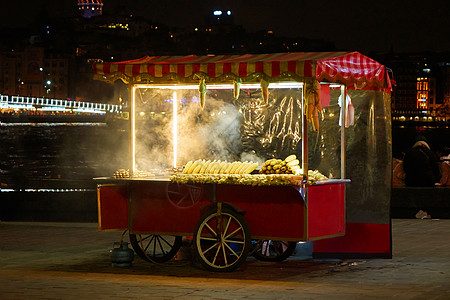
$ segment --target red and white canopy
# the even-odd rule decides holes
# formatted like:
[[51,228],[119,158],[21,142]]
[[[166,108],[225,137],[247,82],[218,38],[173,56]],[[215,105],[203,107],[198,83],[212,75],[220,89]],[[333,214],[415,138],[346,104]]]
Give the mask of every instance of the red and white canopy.
[[204,78],[208,81],[212,82],[229,78],[233,79],[240,78],[242,82],[251,81],[260,76],[270,81],[293,80],[300,81],[310,78],[332,82],[358,85],[391,90],[391,84],[385,66],[357,52],[301,52],[297,53],[251,54],[242,55],[174,56],[147,56],[140,59],[118,62],[97,63],[93,65],[96,79],[113,82],[119,78],[128,83],[159,82],[166,80],[181,79],[185,82],[191,80],[196,81],[200,78]]

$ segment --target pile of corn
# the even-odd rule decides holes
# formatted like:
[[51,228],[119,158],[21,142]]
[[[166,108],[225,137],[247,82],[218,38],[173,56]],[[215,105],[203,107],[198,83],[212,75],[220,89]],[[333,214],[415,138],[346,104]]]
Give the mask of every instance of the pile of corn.
[[113,175],[113,178],[117,179],[121,179],[130,178],[130,174],[129,170],[122,169],[118,169],[120,170],[115,171]]
[[[127,170],[123,169],[118,169],[120,170],[115,171],[113,175],[113,178],[118,179],[129,179],[130,177],[130,172],[127,168]],[[133,176],[133,178],[141,178],[152,177],[155,175],[151,173],[144,171],[134,171]]]
[[299,160],[296,157],[296,155],[291,155],[285,158],[285,160],[277,159],[273,158],[266,161],[265,162],[262,167],[260,171],[260,174],[299,174],[301,171],[299,164]]
[[239,162],[241,161],[230,162],[218,160],[211,161],[211,160],[206,161],[204,160],[198,160],[194,161],[189,161],[184,168],[182,172],[184,174],[249,174],[255,170],[258,166],[258,164],[253,162]]
[[[183,184],[188,183],[192,184],[199,183],[231,184],[257,186],[261,186],[272,185],[276,186],[283,185],[301,185],[303,181],[299,161],[295,155],[290,155],[285,160],[277,159],[270,159],[265,162],[258,174],[251,174],[259,165],[253,162],[228,162],[204,160],[189,161],[183,169],[183,171],[170,177],[171,182]],[[308,184],[313,184],[317,181],[326,180],[326,177],[316,170],[308,170]]]
[[171,182],[183,184],[188,183],[194,184],[195,183],[204,183],[227,184],[258,186],[277,185],[275,186],[284,185],[300,185],[303,177],[290,174],[257,174],[253,175],[249,174],[185,174],[179,173],[170,177]]

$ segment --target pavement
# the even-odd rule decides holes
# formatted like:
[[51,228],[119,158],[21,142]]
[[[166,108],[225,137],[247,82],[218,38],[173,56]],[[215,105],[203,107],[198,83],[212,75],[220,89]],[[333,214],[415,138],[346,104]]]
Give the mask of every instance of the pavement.
[[393,259],[343,260],[304,260],[296,255],[281,263],[261,262],[251,257],[236,272],[226,273],[209,272],[188,261],[173,261],[163,265],[151,264],[136,257],[131,268],[112,267],[111,252],[114,243],[120,240],[122,232],[115,231],[99,232],[95,223],[0,222],[0,299],[178,299],[450,299],[450,219],[392,219],[393,239]]

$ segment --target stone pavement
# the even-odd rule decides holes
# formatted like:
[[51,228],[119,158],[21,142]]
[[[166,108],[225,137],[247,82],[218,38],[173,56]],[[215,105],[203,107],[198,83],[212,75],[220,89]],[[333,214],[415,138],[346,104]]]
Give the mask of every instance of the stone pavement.
[[450,299],[450,220],[393,219],[393,259],[345,260],[308,261],[293,257],[281,263],[261,262],[249,257],[241,269],[231,273],[215,273],[206,271],[188,262],[174,261],[166,265],[153,265],[136,257],[131,268],[115,268],[111,266],[110,253],[113,243],[120,240],[121,232],[98,232],[96,223],[32,223],[0,222],[0,299],[173,299]]

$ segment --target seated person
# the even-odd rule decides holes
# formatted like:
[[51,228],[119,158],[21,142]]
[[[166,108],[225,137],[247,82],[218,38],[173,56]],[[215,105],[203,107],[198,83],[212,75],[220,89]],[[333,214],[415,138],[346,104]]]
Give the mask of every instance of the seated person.
[[406,175],[405,182],[407,186],[433,186],[440,181],[440,172],[437,157],[431,150],[424,136],[418,136],[415,143],[412,148],[407,151],[404,158],[403,167]]

